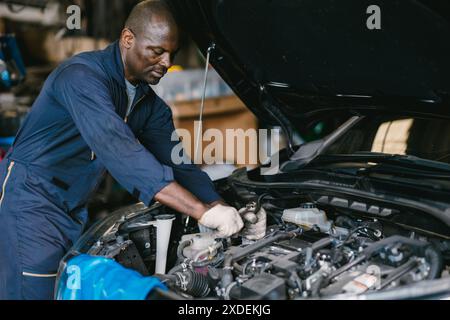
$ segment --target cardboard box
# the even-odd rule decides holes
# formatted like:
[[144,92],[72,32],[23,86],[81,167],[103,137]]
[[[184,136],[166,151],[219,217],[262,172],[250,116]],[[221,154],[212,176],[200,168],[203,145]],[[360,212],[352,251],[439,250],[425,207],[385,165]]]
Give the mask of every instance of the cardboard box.
[[[235,129],[241,129],[241,133],[250,130],[257,133],[258,125],[256,117],[249,111],[237,96],[228,96],[206,99],[204,108],[202,134],[209,133],[210,137],[203,136],[203,138],[211,138],[211,141],[203,141],[199,153],[206,154],[205,158],[198,157],[197,159],[203,159],[202,164],[208,164],[215,159],[219,159],[223,162],[233,164],[239,167],[253,167],[257,166],[258,154],[258,139],[245,138],[245,143],[238,144],[236,140],[230,133],[236,133]],[[176,129],[184,129],[188,131],[191,138],[189,142],[183,135],[182,137],[184,148],[191,159],[195,159],[193,156],[194,152],[197,133],[196,121],[199,121],[200,100],[187,101],[174,102],[170,105],[173,112],[174,121]],[[213,138],[214,134],[220,132],[223,136],[223,148],[213,148],[213,142],[220,143]],[[212,132],[210,129],[216,129]]]
[[68,37],[60,37],[53,30],[43,29],[39,32],[30,28],[25,32],[19,33],[17,37],[21,37],[26,47],[27,54],[32,56],[36,60],[56,65],[69,58],[79,53],[88,51],[99,50],[106,48],[110,42],[103,39],[96,39],[84,36]]

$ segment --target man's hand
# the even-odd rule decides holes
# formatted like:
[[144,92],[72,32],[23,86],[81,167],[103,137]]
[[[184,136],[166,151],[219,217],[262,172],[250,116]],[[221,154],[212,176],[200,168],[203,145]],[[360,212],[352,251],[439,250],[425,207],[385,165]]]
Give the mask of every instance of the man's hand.
[[215,206],[204,214],[199,221],[200,224],[208,228],[218,230],[217,236],[225,238],[230,237],[235,234],[239,232],[244,226],[244,224],[241,217],[236,209],[232,207],[219,204]]
[[244,207],[238,212],[243,218],[245,223],[245,227],[243,231],[242,230],[242,235],[249,240],[258,240],[262,239],[266,235],[267,223],[267,215],[265,210],[261,207],[258,213],[255,213],[255,208]]
[[177,183],[173,182],[160,191],[155,197],[156,200],[163,204],[168,206],[177,211],[192,217],[200,222],[200,224],[211,229],[217,229],[217,236],[227,238],[237,233],[243,228],[244,224],[238,212],[235,208],[221,204],[224,201],[219,201],[217,205],[213,206],[209,205],[203,203],[188,191]]

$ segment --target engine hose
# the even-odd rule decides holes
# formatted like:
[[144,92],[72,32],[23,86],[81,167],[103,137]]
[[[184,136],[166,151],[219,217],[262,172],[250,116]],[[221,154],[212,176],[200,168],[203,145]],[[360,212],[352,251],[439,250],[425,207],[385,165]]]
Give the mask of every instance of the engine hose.
[[221,281],[222,288],[225,288],[232,283],[234,279],[232,273],[232,268],[233,262],[237,261],[265,247],[274,242],[278,241],[292,238],[296,236],[296,233],[292,232],[281,232],[272,236],[250,245],[239,250],[233,254],[229,253],[225,255],[224,263],[223,274]]
[[256,202],[255,213],[257,213],[261,210],[262,204],[262,200],[266,197],[270,195],[269,193],[264,193],[262,194],[257,198]]
[[177,256],[180,262],[185,260],[185,257],[183,253],[184,248],[188,247],[188,246],[192,245],[193,241],[192,240],[188,240],[180,243],[177,249]]
[[219,254],[212,260],[205,260],[197,262],[192,262],[192,266],[196,268],[200,268],[212,265],[212,266],[216,266],[222,262],[224,258],[223,255],[224,254]]
[[427,278],[429,280],[440,278],[443,269],[444,261],[443,263],[443,258],[440,252],[432,246],[429,246],[425,251],[425,257],[427,261],[430,265],[430,269]]
[[[190,265],[191,266],[194,268],[202,268],[208,266],[216,266],[222,262],[223,260],[223,255],[219,254],[215,259],[208,261],[208,260],[197,262],[191,262]],[[183,266],[180,264],[170,270],[168,273],[170,275],[174,274],[183,270]]]
[[380,287],[380,289],[383,289],[393,282],[399,279],[412,270],[417,267],[418,263],[415,259],[412,259],[398,268],[397,267],[397,271],[394,274],[389,276]]
[[238,263],[234,262],[233,264],[233,268],[238,271],[238,272],[242,274],[244,269],[243,266],[239,265]]
[[318,240],[311,245],[311,247],[312,251],[316,251],[326,247],[330,245],[334,242],[334,239],[330,237],[329,237]]
[[364,248],[363,254],[368,257],[370,257],[384,247],[391,244],[400,243],[414,247],[414,248],[423,249],[430,245],[429,244],[429,243],[400,236],[391,236],[393,237],[386,238],[372,244],[365,249]]
[[327,278],[327,282],[333,278],[343,273],[351,268],[356,265],[370,258],[384,247],[391,244],[400,243],[411,246],[423,252],[422,256],[426,258],[429,257],[430,261],[429,261],[432,266],[432,273],[430,270],[430,276],[435,276],[442,268],[442,258],[440,254],[429,245],[429,243],[400,236],[391,236],[393,237],[386,238],[372,244],[363,250],[360,256],[350,263],[341,267],[333,273]]
[[[285,232],[281,231],[276,233],[272,236],[245,247],[238,250],[233,254],[227,254],[231,256],[231,262],[237,261],[265,247],[274,242],[294,238],[297,234],[294,232]],[[226,265],[227,258],[225,258],[225,267]],[[230,263],[228,266],[233,265]]]
[[178,272],[183,271],[183,267],[180,263],[180,265],[178,265],[172,268],[168,273],[168,275],[172,275]]
[[357,227],[357,223],[353,220],[350,218],[346,216],[340,216],[336,218],[335,224],[341,227],[349,229],[354,229]]
[[210,289],[207,277],[197,272],[190,270],[186,270],[188,271],[174,273],[177,278],[176,285],[181,291],[192,296],[197,298],[201,298],[205,297],[210,293]]

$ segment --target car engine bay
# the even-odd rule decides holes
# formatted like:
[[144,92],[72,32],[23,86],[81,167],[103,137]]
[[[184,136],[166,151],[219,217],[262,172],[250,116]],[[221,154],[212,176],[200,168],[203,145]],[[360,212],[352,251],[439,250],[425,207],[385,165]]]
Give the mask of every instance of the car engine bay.
[[[378,215],[362,214],[350,201],[346,210],[336,205],[338,198],[313,192],[297,194],[291,190],[278,191],[274,188],[262,194],[249,189],[245,191],[227,183],[225,189],[221,189],[224,199],[238,208],[245,207],[251,212],[267,211],[268,224],[266,236],[262,240],[251,241],[240,235],[227,239],[215,238],[215,233],[200,233],[196,223],[166,207],[158,205],[126,218],[122,218],[89,248],[88,254],[112,258],[124,266],[135,270],[146,276],[155,275],[180,299],[259,300],[314,299],[352,297],[413,285],[423,281],[447,277],[450,258],[450,235],[446,226],[433,217],[425,217],[429,224],[420,228],[411,221],[411,216],[398,209],[378,208]],[[366,206],[366,213],[373,207],[359,198],[358,206]],[[416,213],[417,221],[421,222],[420,215]],[[403,219],[411,222],[408,226]]]

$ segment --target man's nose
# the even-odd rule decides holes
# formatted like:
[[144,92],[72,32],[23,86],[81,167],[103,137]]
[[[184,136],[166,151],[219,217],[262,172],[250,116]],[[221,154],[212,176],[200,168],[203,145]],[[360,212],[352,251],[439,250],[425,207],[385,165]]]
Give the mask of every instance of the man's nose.
[[165,52],[163,55],[160,63],[167,69],[169,69],[171,67],[173,63],[172,58],[169,52]]

